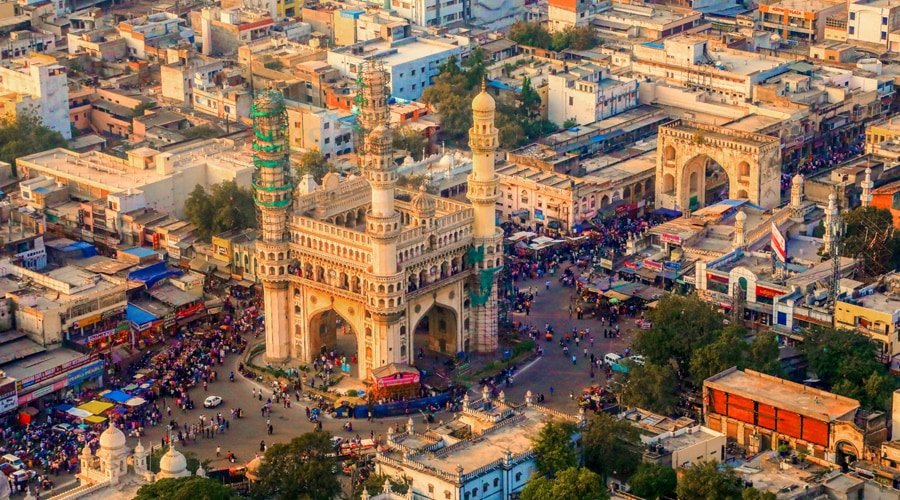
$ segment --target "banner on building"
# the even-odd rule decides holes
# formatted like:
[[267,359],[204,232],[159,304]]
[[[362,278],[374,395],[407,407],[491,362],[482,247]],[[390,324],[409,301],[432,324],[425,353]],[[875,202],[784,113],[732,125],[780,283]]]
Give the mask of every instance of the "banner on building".
[[771,223],[771,246],[775,253],[777,259],[783,263],[786,262],[786,244],[785,239],[775,223]]

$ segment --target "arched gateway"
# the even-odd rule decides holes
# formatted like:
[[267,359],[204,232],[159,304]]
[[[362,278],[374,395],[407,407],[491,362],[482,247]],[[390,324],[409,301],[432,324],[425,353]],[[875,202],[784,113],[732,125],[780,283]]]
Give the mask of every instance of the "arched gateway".
[[[780,193],[781,156],[780,141],[777,137],[745,132],[687,120],[679,120],[660,127],[657,141],[656,196],[656,207],[682,211],[699,208],[715,201],[707,198],[712,195],[710,189],[713,184],[727,187],[728,197],[736,199],[744,198],[767,209],[777,207],[781,202]],[[715,166],[721,167],[728,179],[722,179]]]
[[497,301],[496,272],[502,265],[502,233],[496,225],[495,210],[498,180],[493,167],[498,133],[494,123],[494,101],[484,90],[473,100],[473,126],[469,133],[474,165],[468,181],[468,203],[432,196],[422,189],[417,192],[397,189],[387,102],[389,77],[378,60],[369,60],[360,73],[359,120],[364,132],[362,177],[327,174],[315,189],[294,190],[287,156],[283,98],[273,90],[260,94],[254,102],[255,194],[262,234],[256,248],[264,294],[267,360],[295,367],[331,350],[359,361],[351,366],[351,374],[363,379],[374,369],[390,363],[416,364],[420,348],[429,354],[423,360],[455,355],[460,351],[490,352],[497,348]]

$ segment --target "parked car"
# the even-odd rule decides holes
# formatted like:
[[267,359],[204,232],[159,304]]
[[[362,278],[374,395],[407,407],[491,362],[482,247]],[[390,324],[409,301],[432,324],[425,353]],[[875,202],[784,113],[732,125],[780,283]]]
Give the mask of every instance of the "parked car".
[[223,403],[223,399],[219,396],[212,395],[206,398],[203,403],[205,408],[215,408]]
[[67,434],[73,432],[74,428],[71,424],[65,423],[57,423],[52,428],[53,431],[62,433]]
[[8,464],[16,470],[20,470],[25,468],[25,464],[23,463],[21,459],[14,455],[10,454],[7,454],[0,457],[0,462]]

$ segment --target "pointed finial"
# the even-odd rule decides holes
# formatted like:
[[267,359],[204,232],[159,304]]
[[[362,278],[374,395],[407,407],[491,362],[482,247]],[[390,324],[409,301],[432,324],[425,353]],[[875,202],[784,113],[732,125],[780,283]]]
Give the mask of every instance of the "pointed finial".
[[481,87],[481,92],[486,92],[486,80],[487,80],[486,76],[487,75],[483,76]]

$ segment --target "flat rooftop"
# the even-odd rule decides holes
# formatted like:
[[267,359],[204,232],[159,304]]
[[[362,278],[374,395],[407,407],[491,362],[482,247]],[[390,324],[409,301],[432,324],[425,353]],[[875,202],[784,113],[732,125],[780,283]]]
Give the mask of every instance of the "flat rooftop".
[[565,190],[570,190],[586,181],[584,180],[568,176],[558,173],[534,167],[515,164],[508,164],[497,169],[497,174],[511,177],[524,179],[528,181],[548,187]]
[[893,313],[900,311],[900,298],[895,297],[884,293],[874,293],[865,296],[854,298],[854,301],[857,302],[864,307],[882,312]]
[[770,7],[779,7],[790,10],[794,10],[806,12],[817,12],[834,7],[839,4],[843,5],[843,2],[837,2],[833,0],[780,0],[782,1],[770,5]]
[[828,422],[845,419],[855,413],[860,407],[859,401],[775,377],[748,370],[742,371],[733,368],[704,380],[704,387],[716,389],[797,413],[809,417]]
[[699,426],[681,430],[669,436],[661,436],[656,442],[661,445],[670,450],[680,450],[708,440],[715,439],[723,436],[721,433],[705,427]]
[[532,449],[531,437],[537,435],[547,422],[547,417],[538,411],[526,407],[523,413],[524,419],[512,425],[505,425],[480,436],[464,445],[459,445],[450,453],[442,457],[426,453],[414,459],[427,466],[457,476],[457,465],[463,466],[463,474],[470,473],[505,456],[508,451],[514,455],[522,454]]
[[[58,348],[3,365],[3,369],[9,376],[18,380],[22,380],[47,370],[52,369],[73,360],[83,357],[85,354],[66,348]],[[27,341],[39,347],[38,344],[29,340]]]

